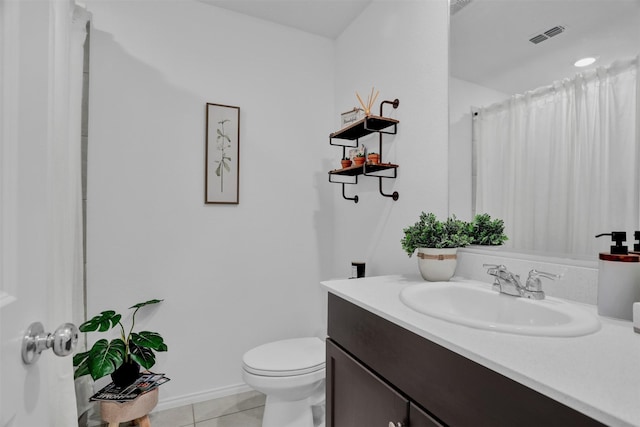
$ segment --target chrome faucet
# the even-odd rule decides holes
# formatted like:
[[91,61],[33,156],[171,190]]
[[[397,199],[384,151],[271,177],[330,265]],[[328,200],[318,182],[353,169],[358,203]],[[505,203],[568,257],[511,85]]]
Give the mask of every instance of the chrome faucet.
[[560,274],[554,274],[545,272],[541,272],[534,269],[529,272],[525,287],[525,296],[532,299],[541,300],[545,298],[545,294],[542,289],[542,286],[540,278],[546,278],[552,280],[556,280],[561,278],[563,276]]
[[513,296],[519,297],[523,296],[524,287],[521,284],[519,276],[512,273],[507,269],[505,265],[483,264],[483,267],[488,268],[487,273],[495,278],[492,288],[501,293]]
[[495,278],[492,288],[500,293],[518,297],[523,297],[537,300],[541,300],[545,298],[545,293],[543,292],[540,278],[546,278],[554,280],[563,277],[560,275],[538,271],[534,269],[530,271],[525,285],[522,285],[519,275],[512,274],[504,265],[486,264],[482,266],[488,268],[487,273]]

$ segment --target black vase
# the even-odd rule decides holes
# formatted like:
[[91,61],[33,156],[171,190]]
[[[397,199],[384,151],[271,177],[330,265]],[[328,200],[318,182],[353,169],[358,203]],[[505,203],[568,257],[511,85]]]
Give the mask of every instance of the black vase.
[[140,365],[138,363],[131,361],[125,362],[117,369],[110,375],[114,384],[119,387],[125,387],[131,384],[136,381],[139,376],[140,369]]

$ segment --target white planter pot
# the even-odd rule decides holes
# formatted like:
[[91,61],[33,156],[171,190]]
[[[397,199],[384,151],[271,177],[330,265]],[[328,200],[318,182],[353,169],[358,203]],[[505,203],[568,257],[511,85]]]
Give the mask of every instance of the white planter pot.
[[417,248],[418,266],[423,279],[430,281],[448,281],[454,275],[457,262],[457,248]]

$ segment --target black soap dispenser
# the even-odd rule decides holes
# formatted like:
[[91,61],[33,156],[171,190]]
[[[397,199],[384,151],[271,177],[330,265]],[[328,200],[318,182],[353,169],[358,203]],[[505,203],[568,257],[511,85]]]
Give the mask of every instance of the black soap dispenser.
[[610,233],[602,233],[595,236],[597,238],[603,236],[611,236],[611,239],[615,244],[610,247],[610,254],[615,255],[624,255],[628,254],[628,247],[622,244],[626,241],[626,232],[615,231]]
[[610,248],[610,252],[599,253],[598,292],[597,308],[600,315],[627,320],[633,320],[633,303],[640,301],[640,255],[629,253],[627,246],[622,244],[626,241],[626,232],[619,232],[603,233],[595,237],[610,235],[614,244]]

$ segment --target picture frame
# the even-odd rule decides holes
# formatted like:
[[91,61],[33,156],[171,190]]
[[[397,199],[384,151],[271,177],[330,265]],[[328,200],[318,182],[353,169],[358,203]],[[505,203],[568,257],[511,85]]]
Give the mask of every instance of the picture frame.
[[240,107],[211,103],[206,103],[205,174],[205,204],[239,204],[240,152]]

